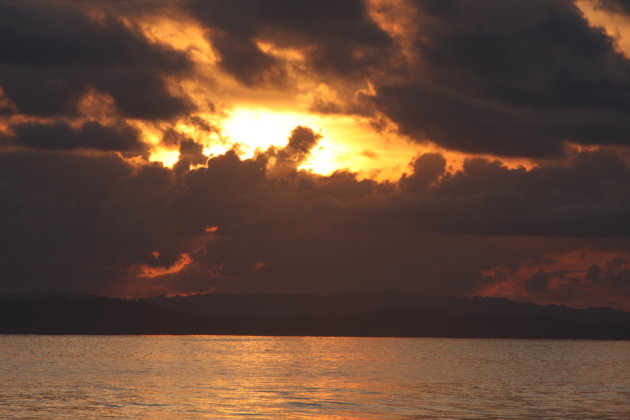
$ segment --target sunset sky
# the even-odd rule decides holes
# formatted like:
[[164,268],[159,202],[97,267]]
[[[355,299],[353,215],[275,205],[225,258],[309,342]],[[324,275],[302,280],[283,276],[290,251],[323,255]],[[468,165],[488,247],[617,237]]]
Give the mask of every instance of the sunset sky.
[[0,0],[0,294],[50,289],[121,296],[144,296],[224,292],[295,292],[324,293],[359,290],[392,290],[435,295],[498,296],[531,302],[630,309],[630,0],[152,0],[146,1]]

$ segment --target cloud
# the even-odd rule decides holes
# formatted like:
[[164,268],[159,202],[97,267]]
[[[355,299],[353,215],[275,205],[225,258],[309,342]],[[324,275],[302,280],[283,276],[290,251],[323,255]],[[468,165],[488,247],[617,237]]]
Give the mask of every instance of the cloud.
[[629,144],[627,113],[630,108],[630,61],[616,49],[615,41],[600,28],[591,26],[572,1],[489,1],[480,6],[478,2],[466,0],[442,2],[417,0],[417,33],[414,38],[413,49],[418,58],[407,79],[396,82],[378,82],[374,104],[400,126],[401,131],[421,141],[431,140],[447,148],[472,153],[483,153],[504,156],[549,157],[564,155],[566,141],[582,144]]
[[191,105],[186,99],[175,96],[169,92],[164,77],[177,75],[182,76],[191,69],[191,63],[187,56],[164,45],[152,43],[137,30],[106,10],[99,10],[100,14],[89,13],[77,3],[67,2],[5,2],[0,3],[0,31],[3,41],[0,47],[0,83],[6,95],[16,106],[19,113],[40,116],[70,115],[76,113],[78,99],[90,88],[111,95],[118,109],[124,116],[143,119],[168,119],[191,110]]
[[439,179],[440,177],[445,175],[446,171],[446,160],[441,154],[435,153],[426,153],[417,157],[412,164],[412,173],[403,175],[400,181],[401,186],[407,190],[425,190]]
[[184,173],[190,170],[191,165],[205,165],[208,159],[203,153],[203,146],[189,139],[182,139],[179,144],[180,148],[180,157],[174,168],[177,173]]
[[191,14],[209,29],[209,37],[220,55],[220,63],[223,69],[245,84],[254,85],[265,79],[265,75],[274,74],[281,79],[284,72],[282,62],[262,50],[256,42],[260,40],[270,42],[279,47],[298,48],[305,56],[309,67],[318,72],[351,75],[366,75],[369,69],[381,66],[391,52],[392,40],[370,17],[366,5],[363,0],[319,1],[298,2],[283,0],[270,2],[258,0],[242,0],[229,2],[189,0],[186,4]]
[[269,165],[269,173],[275,176],[285,176],[288,174],[295,174],[298,167],[308,156],[313,148],[321,138],[321,135],[314,132],[311,128],[303,126],[297,126],[291,133],[286,146],[280,149],[273,147],[268,150],[265,154],[265,158],[271,160],[272,165]]
[[[363,289],[391,289],[433,294],[470,294],[476,290],[481,272],[515,261],[582,248],[628,249],[624,221],[630,207],[628,200],[628,167],[610,152],[587,152],[577,155],[571,163],[527,170],[509,169],[496,162],[479,159],[467,161],[462,170],[454,173],[444,169],[444,158],[438,154],[419,155],[399,184],[360,180],[351,172],[338,172],[326,177],[290,168],[280,174],[274,171],[273,161],[264,153],[252,159],[241,159],[233,152],[173,171],[154,165],[136,165],[117,156],[104,154],[96,156],[39,151],[23,152],[0,153],[0,247],[5,251],[0,257],[7,282],[2,283],[5,291],[52,288],[131,295],[144,295],[212,290],[248,292],[261,291],[324,292]],[[306,127],[297,127],[284,151],[297,159],[314,145],[318,136]],[[181,144],[181,162],[191,162],[199,157],[199,147],[185,139]],[[543,290],[545,283],[529,290]]]
[[600,8],[604,9],[608,11],[627,14],[630,14],[630,1],[626,0],[594,0],[595,4]]
[[425,186],[437,176],[441,175],[439,158],[433,155],[421,156],[416,162],[414,172],[401,180],[410,193],[402,197],[402,203],[392,204],[393,211],[401,212],[398,217],[406,217],[421,228],[460,233],[507,235],[578,236],[602,237],[615,236],[623,237],[630,234],[623,221],[630,212],[630,200],[625,199],[630,191],[630,169],[625,162],[612,152],[596,151],[579,153],[566,165],[553,165],[537,167],[530,170],[522,168],[509,169],[500,162],[479,158],[471,158],[466,160],[461,171],[443,176],[434,187],[423,193],[413,193],[411,186],[415,182]]
[[477,292],[481,296],[507,297],[543,303],[566,304],[582,307],[589,306],[612,306],[626,310],[630,309],[630,267],[627,253],[620,253],[598,251],[576,250],[551,256],[543,264],[534,260],[525,260],[513,268],[499,267],[487,271],[484,279]]
[[[116,289],[115,284],[125,277],[129,264],[147,263],[172,265],[186,235],[171,235],[168,229],[157,229],[166,219],[165,209],[159,204],[174,183],[170,171],[153,165],[135,169],[116,155],[89,156],[78,154],[36,151],[0,153],[0,194],[3,203],[0,210],[0,247],[3,251],[0,257],[4,280],[1,285],[4,290],[61,289],[101,292]],[[159,261],[150,261],[150,250],[161,250],[163,258]]]
[[282,83],[287,76],[280,62],[272,56],[265,53],[252,41],[248,39],[240,39],[224,33],[217,32],[212,34],[210,38],[213,46],[220,52],[220,56],[219,66],[226,72],[230,74],[246,85],[252,86],[265,83],[278,84]]
[[[620,229],[630,208],[630,204],[619,191],[628,189],[628,167],[611,152],[586,152],[576,155],[570,163],[532,169],[510,169],[495,161],[476,159],[468,161],[460,172],[447,172],[443,156],[436,154],[421,155],[413,163],[411,173],[402,178],[399,185],[357,179],[353,173],[338,172],[330,176],[319,176],[294,169],[279,176],[265,159],[241,160],[230,154],[209,160],[208,167],[191,171],[185,178],[185,194],[178,196],[176,211],[191,230],[198,226],[219,226],[206,244],[190,255],[198,264],[182,275],[183,285],[201,290],[250,291],[329,291],[367,289],[394,289],[436,294],[468,294],[473,292],[482,271],[506,262],[570,250],[577,246],[627,249],[626,232]],[[295,131],[307,134],[306,146],[313,144],[312,132],[303,128]],[[178,282],[168,279],[169,288],[177,287]]]
[[[630,195],[629,141],[630,63],[603,29],[591,26],[572,1],[459,0],[392,2],[259,0],[154,2],[0,1],[0,111],[0,265],[4,269],[0,292],[53,288],[129,296],[206,291],[327,292],[362,289],[399,290],[433,294],[484,294],[579,305],[599,303],[627,308]],[[431,153],[419,153],[399,180],[377,182],[346,169],[325,176],[298,169],[311,156],[318,159],[318,143],[325,134],[327,152],[336,153],[336,139],[327,132],[296,123],[285,146],[259,150],[251,158],[243,158],[236,149],[210,158],[203,153],[224,142],[224,106],[260,106],[270,96],[281,109],[289,98],[320,112],[361,116],[388,137],[392,126],[417,142],[432,142]],[[347,140],[371,162],[400,154],[393,141],[376,153],[358,137]],[[163,148],[179,159],[171,169],[150,162]],[[176,29],[189,23],[196,41],[182,42]],[[529,158],[527,168],[506,163],[505,156]],[[566,263],[578,249],[596,257]],[[218,68],[242,83],[211,73]],[[622,3],[605,1],[600,6],[618,9]],[[192,101],[209,107],[197,110]]]
[[102,151],[141,152],[146,150],[146,145],[140,140],[138,131],[130,126],[123,124],[111,126],[107,126],[95,121],[86,121],[78,129],[62,122],[50,123],[27,122],[13,126],[12,130],[16,133],[13,137],[8,136],[4,139],[14,145],[25,146],[29,148],[47,150],[97,150]]

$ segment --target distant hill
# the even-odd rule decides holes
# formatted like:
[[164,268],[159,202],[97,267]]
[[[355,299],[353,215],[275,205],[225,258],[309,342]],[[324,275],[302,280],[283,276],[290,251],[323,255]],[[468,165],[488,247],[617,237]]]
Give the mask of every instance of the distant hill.
[[41,292],[0,297],[0,333],[37,334],[191,334],[355,336],[412,337],[472,337],[630,339],[630,313],[604,308],[576,309],[558,305],[543,306],[494,298],[433,297],[393,292],[361,292],[326,295],[293,294],[254,294],[250,295],[212,294],[182,297],[161,297],[134,300],[71,294],[60,292]]

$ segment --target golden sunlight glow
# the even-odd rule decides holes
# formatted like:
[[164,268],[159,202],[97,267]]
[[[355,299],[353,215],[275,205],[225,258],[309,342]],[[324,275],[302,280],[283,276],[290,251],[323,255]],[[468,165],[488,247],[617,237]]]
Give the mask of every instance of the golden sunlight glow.
[[318,145],[312,150],[311,155],[297,168],[324,175],[328,175],[343,167],[344,162],[339,162],[339,157],[343,156],[344,153],[347,153],[347,149],[341,144],[335,144],[325,138],[320,140]]
[[222,155],[229,151],[231,148],[231,146],[226,144],[212,144],[212,145],[205,147],[204,147],[202,152],[205,156],[210,157],[212,157]]
[[[203,146],[203,154],[209,157],[219,156],[234,148],[241,158],[250,158],[272,146],[284,148],[293,129],[299,125],[307,126],[323,137],[298,168],[326,176],[337,170],[349,170],[357,173],[360,178],[372,178],[380,180],[394,180],[407,170],[409,161],[423,148],[398,136],[376,132],[367,122],[358,117],[335,114],[320,114],[309,111],[309,104],[318,99],[327,102],[344,104],[339,94],[350,95],[366,82],[357,80],[357,86],[342,85],[335,88],[319,82],[315,82],[301,72],[292,73],[291,68],[297,68],[304,59],[302,50],[282,47],[260,39],[255,40],[257,46],[267,53],[295,65],[287,68],[298,89],[252,89],[225,75],[217,66],[217,55],[199,24],[185,19],[175,19],[145,15],[137,22],[143,33],[153,42],[166,44],[178,50],[192,54],[196,67],[194,77],[169,81],[169,88],[175,92],[183,91],[202,112],[195,115],[218,129],[216,133],[198,129],[185,118],[176,123],[175,130]],[[161,144],[163,127],[134,122],[143,134],[144,141],[152,146],[148,160],[161,163],[166,167],[173,167],[179,157],[179,152]]]
[[[237,145],[242,157],[247,158],[254,156],[257,151],[264,151],[271,146],[284,147],[287,143],[292,130],[299,125],[306,126],[323,136],[299,168],[323,175],[328,175],[337,170],[349,170],[359,173],[360,178],[373,178],[383,180],[395,180],[407,169],[409,161],[424,147],[409,142],[399,137],[385,135],[377,132],[364,121],[356,117],[340,115],[331,115],[261,108],[236,108],[223,123],[223,132],[226,142],[230,145]],[[204,149],[205,155],[220,154],[231,146],[225,145],[212,145]]]
[[149,155],[149,161],[154,162],[161,162],[165,167],[172,168],[177,162],[179,160],[180,152],[176,150],[161,148],[157,147],[157,148],[152,149]]
[[[191,56],[196,65],[190,77],[168,80],[169,89],[177,96],[183,94],[193,101],[198,111],[193,115],[183,117],[172,126],[160,123],[151,124],[137,120],[129,122],[141,131],[144,142],[150,146],[149,160],[171,168],[177,163],[180,154],[175,145],[162,143],[165,131],[171,129],[202,146],[202,153],[208,157],[221,156],[233,148],[241,158],[250,158],[272,146],[280,148],[285,147],[292,131],[297,125],[307,126],[323,137],[297,169],[327,176],[338,170],[348,170],[356,173],[359,179],[369,178],[379,181],[396,181],[404,173],[409,171],[409,164],[417,154],[428,152],[440,152],[446,157],[450,171],[461,169],[466,154],[442,150],[427,139],[422,143],[414,142],[397,133],[395,127],[375,128],[367,118],[342,114],[348,105],[359,97],[374,95],[374,89],[368,80],[356,80],[356,83],[315,80],[307,73],[300,70],[305,51],[299,48],[288,48],[263,38],[253,40],[261,50],[288,63],[286,69],[294,85],[285,89],[245,86],[219,68],[217,54],[199,23],[184,16],[168,17],[147,14],[128,25],[136,25],[152,42],[168,45]],[[369,13],[379,26],[393,37],[404,52],[407,60],[413,61],[414,28],[416,24],[411,18],[413,7],[408,1],[390,0],[367,0]],[[627,26],[622,21],[594,8],[588,0],[578,0],[585,14],[596,24],[605,25],[608,31],[619,35],[622,48],[626,39],[622,33]],[[83,99],[81,109],[85,115],[109,115],[112,104],[111,98],[100,96],[94,92]],[[534,165],[519,159],[512,162],[501,159],[508,167],[530,167]],[[312,112],[318,103],[330,104],[331,114]],[[193,117],[204,121],[209,128],[203,128],[192,121]]]
[[294,48],[284,48],[277,46],[273,44],[259,40],[255,43],[262,51],[268,54],[291,61],[304,61],[304,56],[303,52],[298,49]]
[[208,43],[205,37],[203,28],[194,19],[188,19],[184,16],[177,16],[177,19],[157,15],[155,16],[144,16],[138,23],[144,34],[148,38],[153,42],[166,44],[176,49],[190,53],[195,60],[200,63],[207,64],[216,62],[218,58],[213,50]]
[[297,113],[279,112],[263,109],[253,109],[237,108],[223,124],[223,131],[228,141],[234,144],[239,144],[244,157],[248,158],[254,156],[255,152],[265,150],[272,146],[281,147],[285,146],[292,130],[299,125],[305,125],[317,132],[321,132],[321,127],[317,123],[313,115]]

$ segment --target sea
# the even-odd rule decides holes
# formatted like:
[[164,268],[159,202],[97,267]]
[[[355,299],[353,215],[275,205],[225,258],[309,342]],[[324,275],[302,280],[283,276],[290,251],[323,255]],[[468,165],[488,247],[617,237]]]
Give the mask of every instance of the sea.
[[0,335],[0,419],[390,419],[630,419],[630,341],[486,339],[291,337],[237,336],[54,336]]

